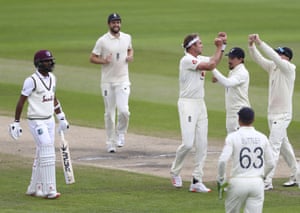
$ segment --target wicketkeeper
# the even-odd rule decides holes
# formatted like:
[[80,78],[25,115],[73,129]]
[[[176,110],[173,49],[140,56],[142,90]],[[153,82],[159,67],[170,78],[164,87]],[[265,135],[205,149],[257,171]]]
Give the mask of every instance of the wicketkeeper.
[[244,205],[244,212],[255,213],[261,213],[263,208],[264,196],[264,177],[268,175],[274,167],[275,163],[273,159],[272,151],[267,137],[255,129],[252,125],[254,118],[254,111],[248,107],[243,107],[238,113],[240,129],[227,135],[224,148],[219,158],[218,167],[218,175],[217,180],[220,187],[226,183],[226,167],[229,160],[232,159],[232,166],[225,204],[226,213],[239,212]]
[[55,64],[53,54],[47,50],[40,50],[34,54],[34,64],[37,71],[27,78],[24,82],[22,91],[15,110],[15,120],[9,127],[9,132],[13,139],[17,140],[22,134],[22,129],[20,125],[20,119],[24,104],[28,99],[28,106],[27,117],[30,130],[34,138],[36,145],[36,155],[33,163],[31,180],[26,193],[28,195],[53,199],[58,198],[60,195],[56,188],[55,159],[55,148],[54,144],[55,132],[55,121],[53,115],[55,111],[56,116],[59,121],[59,131],[63,131],[69,128],[69,124],[61,107],[59,102],[56,98],[55,94],[56,82],[56,78],[52,73]]

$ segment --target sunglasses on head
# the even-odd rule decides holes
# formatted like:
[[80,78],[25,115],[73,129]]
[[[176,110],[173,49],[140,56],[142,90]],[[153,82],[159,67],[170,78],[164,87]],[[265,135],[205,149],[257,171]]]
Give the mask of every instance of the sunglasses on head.
[[281,54],[284,54],[285,52],[285,51],[282,47],[278,47],[277,49],[276,47],[276,51]]

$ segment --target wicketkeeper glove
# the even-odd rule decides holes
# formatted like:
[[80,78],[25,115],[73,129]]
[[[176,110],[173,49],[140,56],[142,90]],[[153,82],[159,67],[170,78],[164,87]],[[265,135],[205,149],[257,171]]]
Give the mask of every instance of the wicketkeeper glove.
[[217,183],[218,194],[219,200],[222,200],[223,198],[223,194],[226,189],[227,186],[228,188],[228,184],[225,180],[225,178],[218,178]]
[[58,118],[59,122],[58,132],[64,131],[68,129],[69,128],[69,124],[65,117],[65,114],[62,112],[58,114],[56,114],[57,120]]
[[20,123],[15,121],[15,122],[9,125],[9,132],[11,137],[15,140],[17,140],[22,134],[22,129],[20,125]]

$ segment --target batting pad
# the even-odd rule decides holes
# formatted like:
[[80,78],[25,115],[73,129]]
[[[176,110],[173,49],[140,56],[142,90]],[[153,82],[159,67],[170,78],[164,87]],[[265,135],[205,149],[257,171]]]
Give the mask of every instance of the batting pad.
[[43,144],[40,148],[40,154],[39,158],[40,162],[40,169],[41,181],[43,185],[43,191],[45,195],[53,193],[56,193],[56,188],[55,159],[55,152],[54,145],[52,144]]
[[38,165],[39,163],[37,158],[35,158],[33,164],[32,169],[32,173],[30,183],[27,189],[27,194],[31,194],[36,193],[37,189],[37,184],[41,184],[41,182],[40,178]]

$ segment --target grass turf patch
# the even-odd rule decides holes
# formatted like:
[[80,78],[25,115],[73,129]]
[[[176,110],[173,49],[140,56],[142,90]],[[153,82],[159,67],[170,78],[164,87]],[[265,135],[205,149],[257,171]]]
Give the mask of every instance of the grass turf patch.
[[[205,184],[213,190],[211,193],[192,193],[188,192],[190,182],[184,182],[183,189],[175,189],[171,184],[169,179],[123,171],[86,166],[77,165],[73,165],[76,177],[76,183],[71,185],[65,185],[63,174],[61,166],[57,166],[57,190],[63,194],[58,200],[47,200],[24,195],[30,178],[32,159],[14,155],[0,154],[1,168],[1,174],[0,179],[1,183],[6,183],[0,185],[0,199],[1,212],[43,212],[47,213],[56,212],[121,212],[125,213],[150,212],[179,212],[224,212],[224,200],[218,200],[217,186],[215,182],[209,182]],[[266,192],[265,199],[264,212],[280,213],[284,210],[284,212],[296,212],[300,210],[300,205],[297,198],[300,196],[300,192],[297,187],[285,188],[281,186],[283,179],[275,179],[273,184],[276,188],[272,191]]]

